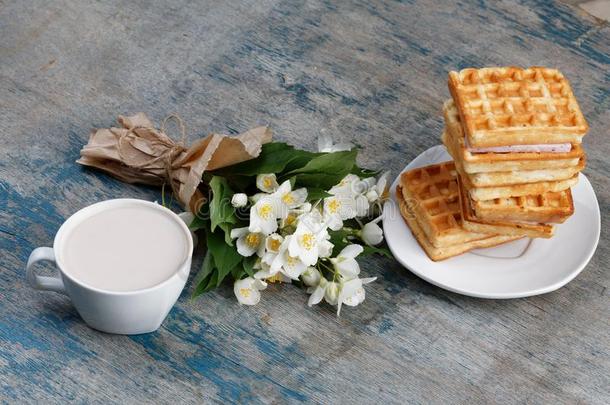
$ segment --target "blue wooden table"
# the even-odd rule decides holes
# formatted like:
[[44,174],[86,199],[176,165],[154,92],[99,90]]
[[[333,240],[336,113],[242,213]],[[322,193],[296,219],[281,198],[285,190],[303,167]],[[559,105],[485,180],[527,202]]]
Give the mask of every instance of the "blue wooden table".
[[[609,247],[607,231],[610,202],[608,125],[610,121],[610,26],[576,9],[551,1],[288,1],[275,0],[83,2],[26,0],[0,3],[0,401],[35,402],[163,403],[194,402],[446,403],[451,402],[610,403]],[[360,307],[344,309],[339,320],[330,306],[306,307],[307,295],[293,286],[273,286],[266,290],[258,307],[239,307],[229,285],[191,302],[188,288],[157,333],[130,337],[101,334],[84,325],[65,296],[28,289],[24,277],[25,261],[34,246],[51,245],[57,228],[72,212],[99,200],[121,197],[160,199],[160,190],[128,185],[74,163],[92,128],[112,126],[117,115],[144,111],[157,122],[176,111],[187,124],[190,142],[209,132],[236,133],[260,124],[270,124],[278,139],[313,150],[317,135],[326,130],[338,140],[361,144],[361,165],[400,171],[410,159],[440,141],[442,101],[449,97],[445,79],[449,70],[486,65],[545,65],[560,68],[571,81],[592,130],[584,142],[589,156],[586,172],[598,195],[604,229],[598,250],[585,271],[566,287],[544,296],[507,301],[474,299],[447,292],[422,281],[390,259],[374,258],[362,261],[363,273],[380,279],[367,288],[367,299]],[[196,251],[193,272],[200,266],[203,251]]]

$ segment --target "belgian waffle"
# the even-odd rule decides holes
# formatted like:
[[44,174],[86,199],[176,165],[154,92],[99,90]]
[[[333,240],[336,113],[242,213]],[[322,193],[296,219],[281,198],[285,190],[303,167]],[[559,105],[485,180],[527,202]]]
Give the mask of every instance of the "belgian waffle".
[[454,145],[455,151],[454,159],[459,159],[467,173],[527,170],[547,170],[573,167],[577,166],[584,155],[584,150],[580,144],[572,144],[571,152],[561,153],[538,152],[506,153],[472,153],[466,148],[465,137],[461,121],[453,100],[446,100],[443,107],[446,131],[443,137],[443,142],[447,145]]
[[[396,190],[397,198],[402,217],[411,230],[415,238],[431,260],[436,261],[444,260],[451,257],[464,253],[472,249],[490,247],[515,240],[520,238],[519,236],[503,235],[488,235],[481,239],[472,239],[468,240],[468,235],[472,233],[462,229],[455,233],[453,238],[456,243],[451,245],[440,247],[435,246],[430,242],[415,213],[409,209],[404,197],[404,189],[399,185]],[[466,237],[460,242],[457,237],[458,232]]]
[[542,194],[549,192],[555,193],[567,190],[578,183],[578,175],[574,177],[566,180],[543,182],[521,184],[505,186],[491,187],[484,187],[474,188],[467,185],[467,179],[464,179],[465,187],[468,189],[470,196],[473,200],[480,201],[504,198],[517,197]]
[[401,175],[400,183],[404,201],[407,205],[410,211],[414,213],[427,238],[434,247],[441,247],[482,239],[490,235],[465,232],[461,226],[461,217],[455,167],[452,161],[410,170]]
[[[477,217],[471,203],[472,201],[463,187],[460,176],[458,175],[459,196],[463,228],[472,232],[481,232],[494,233],[504,235],[527,236],[533,238],[549,238],[554,234],[555,226],[542,223],[524,222],[520,216],[518,221],[496,220],[484,220]],[[498,212],[506,212],[506,200],[493,201],[495,205],[489,208],[492,212],[494,208]],[[510,209],[519,208],[527,208],[527,206],[516,207],[515,205],[510,205]]]
[[477,201],[471,199],[470,204],[475,216],[481,220],[490,221],[520,221],[554,223],[562,223],[574,213],[574,206],[570,188],[560,192],[549,192],[533,195]]
[[578,183],[578,173],[569,179],[553,181],[543,181],[532,183],[527,183],[497,186],[481,187],[475,187],[470,180],[468,175],[464,171],[459,160],[455,162],[456,171],[460,173],[465,188],[468,192],[473,200],[479,201],[503,198],[526,196],[543,194],[549,192],[560,192],[566,190]]
[[466,163],[462,159],[454,139],[445,132],[442,134],[442,140],[451,156],[457,161],[474,187],[484,187],[503,186],[526,183],[534,183],[542,181],[552,181],[565,180],[573,177],[581,171],[585,165],[585,159],[584,155],[580,159],[575,166],[559,168],[543,168],[535,170],[522,170],[518,169],[507,171],[498,171],[471,173],[465,169]]
[[498,67],[477,69],[471,68],[449,73],[449,89],[455,101],[470,147],[480,147],[551,143],[580,143],[588,128],[587,124],[567,80],[558,70],[540,67],[533,67],[525,69],[514,67]]

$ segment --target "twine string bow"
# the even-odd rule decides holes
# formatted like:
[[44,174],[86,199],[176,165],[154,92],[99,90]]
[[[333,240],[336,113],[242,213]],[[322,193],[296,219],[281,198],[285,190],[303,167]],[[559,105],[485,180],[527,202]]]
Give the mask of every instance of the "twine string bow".
[[[117,141],[117,151],[120,158],[127,166],[136,169],[144,169],[152,166],[161,161],[164,167],[165,177],[163,185],[169,183],[172,189],[173,194],[177,196],[179,192],[179,185],[172,174],[177,169],[181,166],[175,163],[176,158],[182,153],[188,150],[185,145],[186,141],[186,127],[180,116],[176,113],[172,113],[163,119],[160,129],[160,133],[164,135],[167,141],[169,141],[169,147],[158,156],[152,156],[149,160],[144,160],[138,163],[132,161],[123,153],[124,149],[123,142],[130,138],[134,139],[139,137],[135,131],[140,128],[151,130],[147,126],[139,125],[134,126],[121,133]],[[178,124],[181,134],[180,142],[176,142],[166,133],[166,126],[168,121],[173,119]],[[156,145],[162,145],[167,146],[167,142],[162,142],[156,141]]]

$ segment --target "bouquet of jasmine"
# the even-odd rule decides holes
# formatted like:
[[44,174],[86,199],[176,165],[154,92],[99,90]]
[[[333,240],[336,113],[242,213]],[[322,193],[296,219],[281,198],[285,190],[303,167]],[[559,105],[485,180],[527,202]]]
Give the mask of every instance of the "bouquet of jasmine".
[[[206,238],[207,252],[201,270],[195,279],[194,297],[217,287],[226,280],[233,280],[235,295],[241,304],[255,305],[269,282],[294,282],[308,289],[310,306],[325,300],[340,311],[342,305],[356,306],[366,298],[363,286],[376,278],[362,278],[356,257],[363,254],[377,253],[389,255],[386,248],[382,247],[383,234],[379,224],[382,212],[382,202],[387,196],[387,172],[376,180],[377,173],[362,169],[356,163],[357,149],[349,145],[333,145],[331,139],[323,138],[318,141],[318,152],[299,150],[282,142],[271,142],[271,131],[266,127],[254,128],[236,136],[210,134],[185,147],[185,127],[177,116],[169,116],[158,130],[144,113],[118,117],[119,127],[92,130],[88,143],[83,147],[78,163],[102,170],[125,182],[155,185],[170,185],[174,195],[193,214],[189,226]],[[165,125],[169,118],[176,119],[182,132],[182,142],[175,142],[165,131]]]
[[325,300],[336,307],[339,315],[342,305],[356,306],[365,299],[364,285],[377,279],[362,276],[356,256],[374,253],[387,254],[386,248],[378,247],[383,241],[383,232],[378,224],[381,218],[383,201],[387,196],[387,173],[375,179],[376,173],[359,168],[356,163],[357,149],[347,145],[332,145],[329,139],[320,139],[318,153],[296,149],[284,143],[276,142],[264,144],[258,158],[217,170],[204,173],[204,182],[209,184],[210,195],[190,225],[193,230],[204,230],[208,249],[200,272],[196,278],[195,296],[217,287],[228,277],[234,279],[234,293],[241,304],[256,305],[269,282],[297,283],[307,288],[310,306]]

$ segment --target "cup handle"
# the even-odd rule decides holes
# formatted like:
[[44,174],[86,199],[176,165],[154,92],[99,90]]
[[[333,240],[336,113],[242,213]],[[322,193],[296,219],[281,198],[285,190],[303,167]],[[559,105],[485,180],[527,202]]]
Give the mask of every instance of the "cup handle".
[[55,276],[40,276],[35,273],[34,268],[34,264],[40,261],[52,261],[56,267],[56,263],[53,249],[48,247],[39,247],[34,249],[30,255],[26,267],[26,277],[30,286],[36,289],[54,291],[59,293],[66,294],[65,288],[60,276],[59,273]]

